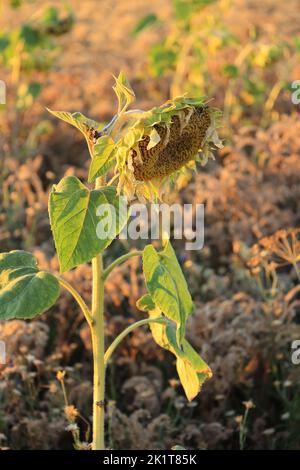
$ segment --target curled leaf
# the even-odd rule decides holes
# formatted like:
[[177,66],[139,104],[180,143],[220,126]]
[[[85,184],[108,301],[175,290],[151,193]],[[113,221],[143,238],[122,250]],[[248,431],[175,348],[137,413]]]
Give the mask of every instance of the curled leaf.
[[116,82],[113,88],[117,96],[119,105],[118,108],[118,113],[124,112],[127,108],[135,99],[135,95],[124,73],[121,70],[118,77],[114,77]]

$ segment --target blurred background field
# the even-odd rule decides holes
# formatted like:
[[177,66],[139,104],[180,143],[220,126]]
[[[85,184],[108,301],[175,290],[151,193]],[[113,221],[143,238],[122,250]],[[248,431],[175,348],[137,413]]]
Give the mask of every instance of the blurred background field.
[[[291,363],[291,341],[300,338],[300,233],[300,107],[291,102],[291,82],[300,78],[300,17],[299,0],[290,0],[288,5],[279,0],[155,0],[148,3],[141,0],[72,0],[66,5],[61,1],[0,0],[0,79],[7,83],[7,105],[0,105],[0,252],[18,249],[33,250],[43,267],[58,270],[48,219],[47,202],[50,187],[69,173],[86,180],[88,156],[84,141],[78,132],[51,117],[45,108],[80,112],[105,124],[116,112],[112,75],[123,69],[136,93],[136,107],[147,109],[183,92],[196,96],[208,96],[224,113],[221,131],[225,146],[208,165],[197,174],[182,178],[178,195],[173,193],[169,201],[205,203],[205,248],[200,251],[184,252],[184,243],[176,241],[175,246],[196,305],[196,311],[188,326],[189,339],[213,370],[215,376],[205,384],[197,400],[188,403],[178,382],[173,357],[155,346],[146,327],[137,331],[119,347],[108,370],[107,440],[112,449],[170,449],[175,443],[190,449],[300,449],[300,367]],[[91,347],[88,329],[76,305],[64,291],[56,307],[33,322],[12,321],[0,324],[0,338],[8,344],[8,364],[0,366],[0,447],[16,449],[72,449],[72,436],[66,429],[63,395],[56,377],[57,370],[66,369],[65,382],[69,400],[80,412],[78,423],[85,440],[91,417]],[[136,299],[144,292],[139,260],[133,259],[110,275],[106,303],[106,330],[109,341],[128,324],[142,316],[135,306]],[[88,301],[91,293],[91,269],[85,265],[65,274]],[[113,255],[123,254],[124,247],[117,239],[112,246]]]

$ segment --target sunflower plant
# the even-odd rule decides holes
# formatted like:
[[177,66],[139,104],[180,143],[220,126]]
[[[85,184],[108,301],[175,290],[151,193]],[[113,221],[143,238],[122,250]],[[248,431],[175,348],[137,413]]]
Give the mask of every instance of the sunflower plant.
[[[105,416],[105,373],[113,352],[125,336],[138,327],[149,324],[155,343],[175,355],[178,374],[188,400],[193,400],[199,392],[203,383],[212,376],[212,371],[185,338],[185,325],[194,308],[187,284],[169,239],[163,236],[162,247],[159,251],[150,243],[141,251],[131,251],[116,259],[109,265],[104,267],[102,255],[125,226],[129,217],[129,208],[120,211],[120,198],[125,196],[130,200],[137,198],[146,202],[160,199],[171,180],[175,183],[178,172],[195,167],[198,160],[203,166],[212,155],[211,150],[221,145],[216,129],[219,116],[219,111],[208,106],[203,98],[193,99],[186,96],[178,97],[149,111],[127,110],[134,99],[134,93],[123,73],[119,73],[114,88],[118,101],[118,111],[110,123],[105,127],[81,114],[49,110],[52,114],[80,130],[86,139],[91,159],[87,185],[74,176],[68,176],[52,187],[49,198],[49,213],[52,232],[59,261],[61,274],[46,272],[40,269],[35,258],[31,253],[19,250],[0,254],[0,320],[32,319],[49,309],[59,297],[61,288],[66,289],[76,300],[91,330],[93,354],[93,438],[90,447],[94,450],[105,450],[104,420]],[[146,313],[146,317],[130,325],[105,350],[104,309],[105,282],[110,273],[119,265],[133,256],[141,256],[147,293],[137,301],[137,308]],[[91,302],[89,306],[75,288],[63,278],[63,273],[82,264],[91,262],[93,278]],[[114,209],[115,224],[108,226],[107,217],[103,217],[102,207],[108,213]],[[97,227],[102,229],[103,236],[99,239]]]

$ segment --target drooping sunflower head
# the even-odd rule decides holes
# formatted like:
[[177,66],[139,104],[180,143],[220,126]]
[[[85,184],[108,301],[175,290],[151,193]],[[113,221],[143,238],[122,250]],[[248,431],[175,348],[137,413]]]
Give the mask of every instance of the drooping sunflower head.
[[116,170],[119,176],[118,189],[123,191],[131,200],[135,195],[140,199],[152,200],[156,198],[160,198],[166,187],[166,183],[175,180],[175,175],[187,168],[193,168],[198,160],[203,165],[207,163],[208,158],[213,157],[211,149],[222,146],[217,134],[219,111],[205,104],[204,99],[192,99],[182,96],[169,101],[162,105],[140,115],[138,119],[133,122],[120,141],[118,146]]

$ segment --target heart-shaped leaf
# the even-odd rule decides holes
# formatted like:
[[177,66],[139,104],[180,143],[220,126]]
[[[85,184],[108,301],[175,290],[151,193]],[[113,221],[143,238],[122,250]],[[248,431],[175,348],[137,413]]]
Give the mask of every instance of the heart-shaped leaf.
[[44,271],[40,271],[37,265],[37,261],[33,255],[24,251],[10,251],[12,252],[0,254],[0,320],[19,319],[25,319],[32,318],[44,312],[54,304],[59,295],[59,283],[55,276]]
[[147,286],[152,298],[155,303],[168,318],[174,321],[177,325],[177,338],[179,345],[184,337],[185,327],[185,323],[188,317],[193,311],[194,308],[192,299],[188,289],[187,284],[173,249],[169,241],[161,252],[157,252],[152,245],[148,245],[144,248],[143,257],[143,270]]
[[54,185],[49,200],[49,209],[51,225],[59,260],[61,273],[81,264],[88,262],[107,247],[123,228],[128,216],[127,209],[117,195],[115,187],[104,187],[91,191],[81,183],[79,179],[73,176],[69,176],[62,179],[58,185]]

